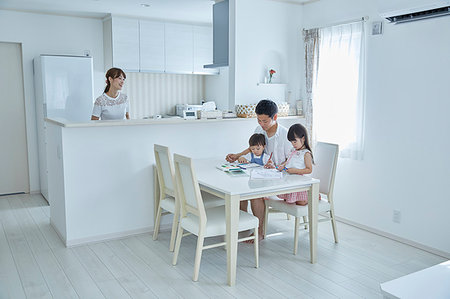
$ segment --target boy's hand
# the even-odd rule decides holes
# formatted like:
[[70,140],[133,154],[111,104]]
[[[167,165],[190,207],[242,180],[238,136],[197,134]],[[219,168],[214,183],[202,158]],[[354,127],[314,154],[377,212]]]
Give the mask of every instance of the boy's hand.
[[284,165],[282,164],[283,165],[279,165],[277,168],[280,172],[284,170]]
[[229,154],[226,156],[226,160],[229,162],[233,162],[235,161],[240,157],[236,154]]
[[239,157],[238,160],[239,163],[248,163],[248,160],[247,159],[243,157]]

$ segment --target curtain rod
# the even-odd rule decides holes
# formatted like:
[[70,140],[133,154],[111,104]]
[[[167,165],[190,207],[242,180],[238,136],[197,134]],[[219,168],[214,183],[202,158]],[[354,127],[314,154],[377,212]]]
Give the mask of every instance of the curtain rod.
[[345,24],[349,24],[356,23],[362,21],[367,21],[369,18],[369,16],[364,16],[362,17],[357,19],[349,20],[341,22],[335,23],[328,25],[320,27],[315,28],[311,28],[307,29],[303,28],[303,32],[304,31],[312,29],[322,29],[324,28],[336,26]]

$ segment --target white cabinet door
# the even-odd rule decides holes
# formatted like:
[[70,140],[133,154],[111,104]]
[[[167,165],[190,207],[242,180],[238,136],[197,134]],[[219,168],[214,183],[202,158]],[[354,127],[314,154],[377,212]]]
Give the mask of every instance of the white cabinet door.
[[112,42],[113,62],[113,66],[121,68],[126,71],[139,71],[139,23],[138,19],[112,18]]
[[166,72],[173,73],[193,73],[193,36],[192,25],[175,24],[167,23],[165,25],[165,44]]
[[163,22],[139,21],[140,33],[140,71],[165,72],[165,64],[164,27],[165,27]]
[[213,31],[212,27],[198,26],[193,26],[193,42],[194,46],[193,65],[193,72],[197,74],[218,74],[218,69],[205,68],[202,66],[213,63]]

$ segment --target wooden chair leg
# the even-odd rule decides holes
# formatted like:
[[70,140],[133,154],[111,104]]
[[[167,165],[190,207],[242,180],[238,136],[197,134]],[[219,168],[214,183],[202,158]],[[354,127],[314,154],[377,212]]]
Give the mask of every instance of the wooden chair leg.
[[267,233],[267,226],[269,210],[269,206],[267,205],[265,205],[265,213],[263,227],[263,234],[264,238],[266,237]]
[[157,215],[156,219],[155,224],[153,235],[153,240],[156,240],[158,238],[160,223],[161,218],[162,210],[159,204],[158,208]]
[[181,243],[181,240],[183,236],[183,228],[181,227],[181,223],[178,224],[178,229],[175,248],[173,259],[172,262],[173,265],[176,265]]
[[198,281],[199,272],[201,260],[202,252],[203,251],[204,237],[203,232],[200,232],[198,238],[194,264],[194,268],[193,281]]
[[169,251],[172,252],[174,251],[174,248],[176,236],[177,227],[179,222],[179,211],[176,210],[173,216],[173,221],[172,226],[170,243],[169,247]]
[[338,243],[337,229],[336,224],[334,213],[334,209],[332,209],[328,212],[330,212],[330,215],[332,226],[334,237],[335,243]]
[[259,266],[259,242],[258,227],[255,227],[254,232],[254,237],[255,237],[254,241],[254,245],[255,261],[255,268],[258,268]]
[[295,221],[294,234],[294,255],[298,254],[297,253],[298,247],[298,232],[300,223],[299,221],[299,217],[295,217]]
[[307,221],[307,216],[303,216],[303,223],[306,223],[304,227],[305,230],[308,229],[308,224],[307,226],[308,219]]

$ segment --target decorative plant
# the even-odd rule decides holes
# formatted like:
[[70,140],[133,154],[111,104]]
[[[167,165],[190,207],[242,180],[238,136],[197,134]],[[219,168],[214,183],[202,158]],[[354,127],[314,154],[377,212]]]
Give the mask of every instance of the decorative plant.
[[269,72],[269,83],[271,83],[273,74],[277,72],[276,71],[272,69],[270,69]]

